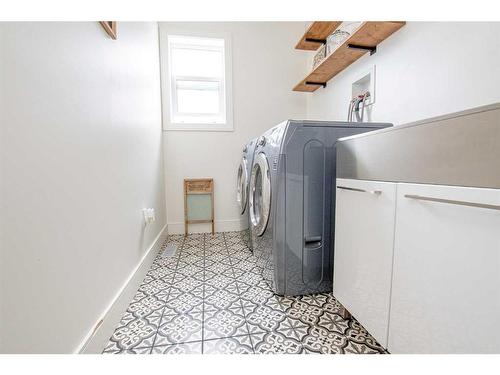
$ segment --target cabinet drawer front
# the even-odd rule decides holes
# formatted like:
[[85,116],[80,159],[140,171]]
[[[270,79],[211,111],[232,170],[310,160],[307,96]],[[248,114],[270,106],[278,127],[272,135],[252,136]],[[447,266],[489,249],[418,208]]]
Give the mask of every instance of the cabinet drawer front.
[[500,227],[500,190],[412,184],[398,184],[393,279],[388,350],[394,353],[500,353]]
[[387,342],[393,251],[393,240],[395,216],[396,184],[383,182],[341,179],[337,179],[336,204],[335,242],[334,255],[334,281],[333,290],[335,296],[377,340],[382,346],[387,347]]

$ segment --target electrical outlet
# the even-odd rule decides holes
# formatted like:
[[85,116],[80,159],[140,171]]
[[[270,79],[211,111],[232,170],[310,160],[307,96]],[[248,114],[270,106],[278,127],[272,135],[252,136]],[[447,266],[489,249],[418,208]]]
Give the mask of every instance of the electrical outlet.
[[154,208],[145,208],[142,210],[143,212],[144,219],[146,224],[149,224],[155,221],[155,212]]

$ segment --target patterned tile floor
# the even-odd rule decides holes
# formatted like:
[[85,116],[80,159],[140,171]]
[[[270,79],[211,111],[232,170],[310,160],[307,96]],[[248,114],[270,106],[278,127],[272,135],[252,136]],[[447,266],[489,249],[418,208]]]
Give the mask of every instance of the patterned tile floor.
[[164,247],[169,243],[179,245],[175,255],[164,259],[160,252],[110,340],[103,353],[165,354],[170,353],[341,353],[384,353],[383,349],[355,319],[345,320],[340,315],[341,307],[332,294],[320,294],[296,297],[282,297],[274,295],[263,279],[245,242],[245,232],[225,232],[214,234],[197,234],[186,237],[179,235],[170,236]]

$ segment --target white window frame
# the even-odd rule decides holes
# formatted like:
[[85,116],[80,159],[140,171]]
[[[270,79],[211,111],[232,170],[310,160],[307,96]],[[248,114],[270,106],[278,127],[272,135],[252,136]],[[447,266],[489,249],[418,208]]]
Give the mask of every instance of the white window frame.
[[[232,86],[232,56],[231,35],[227,33],[199,32],[180,30],[166,29],[160,26],[160,46],[162,89],[163,129],[167,131],[233,131]],[[214,115],[214,121],[196,122],[185,122],[176,120],[176,113],[173,111],[177,108],[176,87],[176,83],[171,74],[171,70],[169,36],[173,36],[222,39],[224,42],[223,52],[224,56],[224,75],[222,78],[216,77],[193,77],[179,76],[175,77],[177,81],[181,80],[192,81],[214,81],[219,82],[223,86],[219,93],[225,100],[220,97],[221,106],[219,115]],[[193,117],[210,117],[210,115],[192,114]],[[196,45],[188,44],[186,48],[196,48]],[[200,46],[201,49],[211,49],[207,46]],[[176,48],[183,45],[176,42]],[[223,118],[217,122],[217,117]],[[214,47],[215,51],[221,48]]]

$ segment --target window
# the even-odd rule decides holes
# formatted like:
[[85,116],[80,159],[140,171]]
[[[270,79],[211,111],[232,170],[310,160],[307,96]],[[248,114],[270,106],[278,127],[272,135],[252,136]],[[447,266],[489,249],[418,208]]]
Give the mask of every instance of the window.
[[167,52],[167,68],[162,62],[162,76],[167,72],[167,82],[163,86],[163,90],[168,92],[168,108],[164,108],[166,126],[166,130],[232,130],[232,117],[230,79],[230,58],[228,38],[220,37],[213,37],[187,36],[166,34]]

